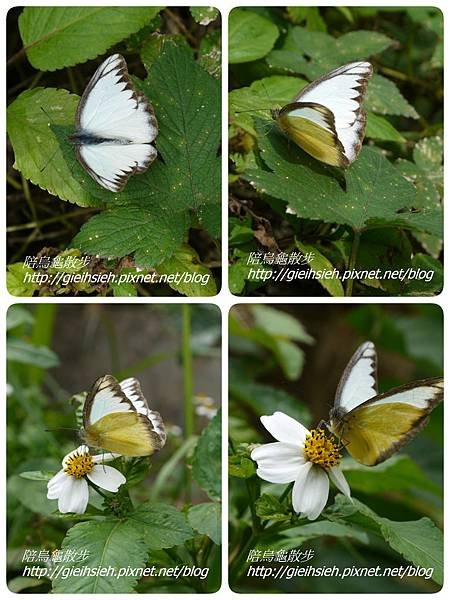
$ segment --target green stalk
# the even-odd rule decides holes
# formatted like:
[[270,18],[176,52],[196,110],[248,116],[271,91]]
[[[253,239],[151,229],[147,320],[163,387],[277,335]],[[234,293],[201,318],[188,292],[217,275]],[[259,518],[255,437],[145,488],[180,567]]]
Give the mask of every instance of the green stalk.
[[[352,245],[351,252],[348,265],[348,270],[351,271],[355,268],[357,256],[358,251],[361,237],[361,231],[357,230],[354,230],[354,235]],[[353,284],[354,280],[351,276],[347,281],[346,289],[345,294],[347,297],[351,297],[353,293]]]
[[[34,317],[35,319],[31,336],[31,343],[37,346],[51,346],[53,335],[55,317],[58,306],[57,304],[38,304],[35,306]],[[42,383],[44,376],[44,370],[40,367],[34,366],[30,366],[28,370],[28,376],[30,384],[40,385]]]
[[[184,408],[184,437],[186,441],[194,435],[195,425],[195,416],[193,400],[193,363],[191,343],[191,307],[187,304],[182,304],[182,345],[181,350],[183,374]],[[186,468],[186,501],[190,503],[191,495],[191,477],[190,473]]]

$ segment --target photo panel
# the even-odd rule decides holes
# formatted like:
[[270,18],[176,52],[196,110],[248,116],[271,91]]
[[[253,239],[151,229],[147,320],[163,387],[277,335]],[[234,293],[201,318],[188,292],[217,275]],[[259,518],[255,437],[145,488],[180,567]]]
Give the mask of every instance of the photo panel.
[[7,584],[10,591],[18,593],[123,593],[212,593],[221,586],[221,316],[219,307],[206,304],[113,304],[14,304],[7,313]]
[[432,593],[441,589],[443,576],[443,314],[440,307],[430,304],[351,304],[237,304],[229,313],[229,583],[233,591],[241,593]]
[[438,7],[361,7],[253,6],[233,8],[229,17],[229,237],[229,287],[232,294],[246,296],[432,296],[440,293],[443,285],[442,249],[443,239],[443,15]]
[[215,296],[221,286],[221,160],[220,156],[221,120],[221,17],[218,9],[210,7],[151,7],[28,6],[12,8],[7,14],[7,136],[7,289],[13,296],[175,296]]

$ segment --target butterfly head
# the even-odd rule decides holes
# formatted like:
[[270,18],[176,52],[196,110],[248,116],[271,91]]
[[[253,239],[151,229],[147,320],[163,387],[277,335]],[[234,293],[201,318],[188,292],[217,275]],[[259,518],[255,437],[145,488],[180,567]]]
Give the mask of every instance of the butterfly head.
[[270,111],[272,119],[276,121],[279,117],[281,110],[282,109],[276,108],[275,109],[271,109],[271,111]]

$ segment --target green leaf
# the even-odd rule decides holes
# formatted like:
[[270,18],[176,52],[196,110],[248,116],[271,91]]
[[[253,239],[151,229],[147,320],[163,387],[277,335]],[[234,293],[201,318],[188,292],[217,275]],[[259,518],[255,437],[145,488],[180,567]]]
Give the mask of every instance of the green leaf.
[[413,489],[430,492],[438,496],[442,496],[442,491],[441,487],[428,478],[418,465],[409,457],[405,455],[394,455],[394,456],[380,464],[373,467],[369,467],[362,465],[351,459],[347,458],[341,463],[342,467],[345,472],[345,476],[352,490],[359,490],[368,494],[381,494],[385,492],[398,491],[407,492]]
[[256,464],[250,457],[252,449],[255,446],[245,443],[230,445],[230,449],[228,459],[228,472],[229,476],[239,477],[237,478],[247,479],[256,474]]
[[37,70],[52,71],[84,62],[106,52],[109,48],[143,27],[155,17],[162,8],[156,7],[25,7],[19,18],[19,28],[28,60]]
[[346,63],[359,60],[367,59],[372,55],[380,53],[392,44],[392,40],[381,33],[369,31],[355,31],[344,34],[336,38],[326,33],[318,31],[309,31],[302,27],[293,27],[288,33],[281,48],[271,52],[267,59],[268,64],[272,67],[293,73],[297,73],[305,75],[312,80]]
[[383,141],[389,141],[401,143],[405,143],[405,140],[401,134],[391,125],[391,123],[384,118],[369,112],[367,115],[367,123],[365,137]]
[[257,135],[254,126],[254,117],[257,116],[267,118],[268,111],[272,108],[281,107],[289,103],[296,94],[304,87],[308,84],[307,80],[297,77],[276,75],[254,81],[249,87],[244,87],[233,90],[229,93],[229,108],[231,121],[233,124],[243,128],[253,135]]
[[116,258],[120,258],[133,253],[136,265],[143,268],[157,265],[170,257],[183,242],[186,230],[186,215],[180,212],[170,214],[164,207],[147,209],[139,206],[119,206],[112,209],[108,209],[90,219],[73,240],[72,244],[78,246],[84,253]]
[[254,61],[267,55],[271,50],[279,34],[278,28],[269,20],[252,11],[239,8],[234,8],[229,15],[229,54],[228,59],[230,64],[244,63]]
[[353,526],[340,523],[336,523],[325,520],[316,522],[310,523],[298,527],[294,527],[282,532],[283,541],[288,547],[297,547],[305,542],[305,541],[325,536],[338,537],[336,538],[347,537],[352,538],[364,544],[369,544],[369,538],[366,533]]
[[30,588],[33,588],[45,585],[45,580],[39,578],[35,578],[28,576],[18,576],[8,581],[7,584],[9,591],[16,593],[20,593]]
[[291,519],[292,513],[284,506],[283,506],[275,496],[268,494],[262,494],[256,502],[256,513],[262,520],[281,521],[285,521]]
[[[264,134],[264,125],[260,120],[257,125],[259,147],[264,161],[271,171],[262,167],[248,171],[244,176],[260,193],[265,193],[286,201],[299,217],[347,225],[356,230],[384,225],[396,225],[428,232],[438,235],[442,227],[442,220],[438,210],[432,209],[417,212],[415,208],[416,192],[414,186],[403,178],[395,167],[380,152],[365,146],[356,161],[343,173],[320,163],[310,157],[294,144],[289,144],[285,136],[274,130],[268,134]],[[345,176],[345,188],[339,179]]]
[[141,531],[146,545],[149,549],[156,550],[173,547],[182,544],[194,536],[194,532],[187,522],[185,514],[179,511],[173,506],[161,503],[143,503],[129,516],[130,522],[133,523],[136,530]]
[[[107,569],[113,569],[118,573],[121,568],[128,566],[132,569],[141,568],[145,566],[147,558],[147,549],[143,537],[143,530],[132,520],[105,519],[101,521],[91,521],[79,523],[74,526],[68,531],[61,548],[66,554],[70,549],[75,555],[74,559],[65,561],[64,567],[78,567],[97,568],[97,574],[90,576],[81,576],[71,575],[66,578],[57,577],[53,581],[53,593],[131,593],[140,577],[134,574],[130,574],[119,577],[115,574],[108,574]],[[88,554],[86,558],[77,560],[77,553],[86,549]],[[103,568],[104,572],[99,571]]]
[[207,535],[215,544],[220,545],[221,543],[221,505],[217,502],[209,502],[205,503],[199,504],[190,507],[188,511],[188,521],[192,528],[199,532],[201,534]]
[[26,471],[28,472],[24,472],[20,473],[20,477],[24,478],[25,479],[36,481],[49,481],[54,476],[54,472],[34,471]]
[[[171,278],[167,282],[171,288],[187,296],[212,296],[217,294],[217,288],[211,270],[201,264],[199,257],[195,250],[186,244],[183,244],[171,257],[157,266],[156,270],[160,275],[164,274]],[[181,278],[180,282],[176,278]]]
[[327,511],[331,519],[341,521],[342,519],[370,528],[384,538],[387,543],[407,560],[417,566],[433,569],[432,579],[442,585],[443,577],[443,537],[442,533],[429,518],[424,517],[416,521],[393,521],[378,515],[368,507],[354,498],[350,499],[340,494],[336,497],[335,504]]
[[57,355],[51,350],[44,346],[36,346],[24,340],[15,338],[9,338],[7,341],[7,360],[23,364],[35,366],[44,369],[49,369],[59,365],[59,360]]
[[388,79],[378,74],[374,74],[370,81],[367,89],[367,93],[364,105],[368,110],[384,115],[394,115],[408,117],[415,119],[420,118],[414,107],[410,105],[400,92],[395,84]]
[[34,269],[27,267],[21,262],[8,265],[6,275],[6,284],[8,292],[13,296],[30,297],[39,289],[39,285],[31,280],[27,281],[25,279],[26,276],[30,278],[34,276]]
[[[65,90],[48,88],[34,88],[19,95],[9,106],[7,112],[7,131],[14,151],[15,159],[14,168],[21,172],[24,177],[36,185],[61,199],[75,203],[81,206],[94,206],[99,204],[73,175],[70,166],[66,161],[58,140],[52,129],[55,125],[65,127],[72,132],[75,114],[79,99],[76,95],[70,94]],[[72,162],[74,162],[74,156],[72,151]]]
[[218,9],[213,7],[190,7],[190,12],[192,16],[197,23],[201,25],[206,26],[215,21],[220,14]]
[[194,453],[192,464],[192,475],[199,485],[208,495],[212,500],[221,501],[221,411],[218,412],[204,429],[197,443]]
[[309,344],[314,343],[314,339],[308,334],[305,328],[299,320],[287,313],[266,305],[253,305],[251,308],[255,321],[255,325],[271,335],[286,339]]
[[329,279],[326,273],[333,274],[334,272],[334,266],[320,251],[315,245],[303,244],[297,240],[296,244],[300,251],[305,255],[310,253],[313,257],[311,261],[307,263],[309,266],[316,274],[323,273],[323,277],[318,277],[317,280],[330,295],[336,297],[344,296],[345,294],[342,283],[339,278],[331,277]]
[[9,307],[7,311],[6,326],[7,331],[23,325],[32,325],[34,322],[34,316],[27,309],[20,305],[16,304]]
[[230,379],[229,388],[230,397],[236,400],[239,406],[247,406],[258,416],[270,414],[277,410],[284,412],[304,424],[309,424],[311,417],[308,408],[300,401],[283,390],[266,384],[262,384],[248,380],[247,377],[239,378],[234,377]]

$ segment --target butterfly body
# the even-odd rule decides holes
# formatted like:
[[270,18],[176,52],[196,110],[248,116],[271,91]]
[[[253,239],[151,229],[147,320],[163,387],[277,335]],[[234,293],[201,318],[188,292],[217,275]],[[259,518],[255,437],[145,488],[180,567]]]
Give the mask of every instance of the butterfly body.
[[159,413],[150,409],[146,400],[141,391],[139,383],[136,379],[130,378],[120,383],[110,375],[105,375],[97,380],[94,384],[86,399],[83,411],[83,428],[80,435],[87,445],[100,448],[126,456],[149,456],[164,446],[166,437],[163,421]]
[[145,172],[158,153],[152,144],[158,134],[158,127],[152,106],[144,94],[136,90],[129,76],[125,60],[121,55],[115,54],[106,59],[98,68],[85,90],[78,105],[75,122],[76,128],[75,134],[69,137],[69,142],[74,145],[77,159],[89,175],[102,187],[113,192],[121,192],[132,174]]
[[355,62],[340,67],[316,80],[301,90],[292,102],[280,109],[272,109],[271,114],[281,130],[301,148],[316,159],[332,166],[347,167],[356,159],[360,151],[365,132],[366,116],[361,106],[368,81],[372,74],[372,66],[366,62]]
[[376,375],[376,352],[372,342],[366,342],[357,349],[346,368],[338,386],[334,406],[331,410],[329,428],[342,442],[351,456],[360,463],[371,466],[381,463],[409,442],[427,423],[431,412],[443,399],[443,378],[433,378],[417,381],[395,388],[383,394],[378,393]]

